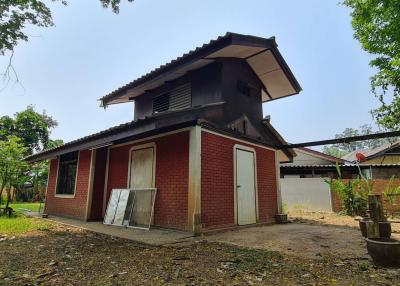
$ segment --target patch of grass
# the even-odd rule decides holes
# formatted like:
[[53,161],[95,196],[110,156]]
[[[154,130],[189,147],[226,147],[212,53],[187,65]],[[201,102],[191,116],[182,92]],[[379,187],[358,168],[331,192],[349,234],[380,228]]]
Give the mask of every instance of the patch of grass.
[[18,213],[15,213],[10,217],[4,215],[0,216],[0,234],[14,235],[18,235],[33,231],[48,231],[55,225],[50,222],[45,221],[35,218],[30,218]]
[[[11,203],[10,206],[11,207],[16,211],[18,211],[18,209],[22,209],[29,210],[33,212],[38,212],[39,210],[40,203]],[[5,205],[1,205],[1,207],[5,207]],[[43,208],[43,203],[42,206]]]
[[274,265],[278,265],[282,261],[283,257],[280,252],[274,251],[270,251],[259,249],[248,248],[236,247],[226,247],[225,251],[234,255],[235,257],[235,262],[240,269],[245,270],[254,270],[266,268],[271,267]]

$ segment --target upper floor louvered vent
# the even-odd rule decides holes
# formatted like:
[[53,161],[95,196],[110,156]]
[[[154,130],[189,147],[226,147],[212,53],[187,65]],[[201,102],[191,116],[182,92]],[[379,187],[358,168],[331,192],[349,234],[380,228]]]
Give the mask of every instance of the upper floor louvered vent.
[[191,88],[190,83],[188,83],[177,87],[168,92],[155,97],[153,100],[153,113],[157,113],[166,111],[171,110],[178,110],[191,107]]

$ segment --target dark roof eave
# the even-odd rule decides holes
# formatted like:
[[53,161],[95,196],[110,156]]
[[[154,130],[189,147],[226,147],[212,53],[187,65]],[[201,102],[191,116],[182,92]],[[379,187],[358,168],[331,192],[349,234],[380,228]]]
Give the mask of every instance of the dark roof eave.
[[109,143],[120,143],[127,140],[131,141],[172,131],[196,125],[198,120],[189,120],[175,124],[164,126],[160,128],[155,127],[141,132],[135,128],[129,127],[116,131],[112,130],[108,132],[106,131],[76,140],[61,146],[26,157],[25,160],[29,162],[35,162],[49,159],[63,154],[80,150],[89,149]]

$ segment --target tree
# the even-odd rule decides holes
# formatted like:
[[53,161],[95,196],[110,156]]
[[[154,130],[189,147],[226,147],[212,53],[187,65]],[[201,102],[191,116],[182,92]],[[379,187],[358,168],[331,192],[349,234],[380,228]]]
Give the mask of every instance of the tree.
[[[363,141],[359,141],[347,143],[342,143],[334,144],[330,146],[324,146],[323,151],[325,153],[340,158],[349,153],[354,151],[359,150],[374,148],[378,147],[384,144],[394,142],[396,138],[385,138],[381,139],[372,139]],[[355,136],[366,135],[374,133],[370,125],[363,125],[358,129],[351,128],[347,128],[341,133],[335,135],[335,138],[339,138],[350,137]]]
[[16,113],[14,119],[8,116],[0,117],[0,140],[3,140],[9,136],[15,136],[21,139],[23,144],[28,148],[29,155],[35,151],[39,151],[45,148],[47,148],[50,143],[49,138],[51,129],[58,125],[57,121],[50,116],[47,115],[45,111],[41,113],[36,112],[33,106],[29,105],[24,111]]
[[371,77],[371,86],[373,94],[380,100],[381,106],[373,111],[373,113],[379,125],[392,130],[400,127],[400,100],[399,96],[400,78],[400,0],[344,0],[343,4],[351,8],[352,24],[354,31],[354,36],[361,44],[364,50],[374,55],[376,57],[369,62],[372,67],[377,69],[377,73]]
[[4,141],[0,141],[0,198],[4,190],[6,191],[7,200],[5,209],[7,210],[12,199],[12,189],[16,190],[21,188],[23,186],[27,179],[26,173],[28,172],[28,163],[22,159],[27,155],[27,148],[22,144],[20,139],[14,136],[10,136]]
[[[26,155],[32,154],[33,152],[56,147],[62,145],[63,141],[59,139],[55,140],[51,140],[50,138],[51,129],[57,126],[57,122],[44,111],[41,113],[36,112],[33,106],[29,106],[23,111],[16,113],[14,118],[7,116],[0,117],[0,143],[5,144],[10,144],[15,141],[10,142],[10,138],[18,138],[18,144],[22,145],[25,149]],[[30,169],[18,177],[14,184],[13,188],[18,195],[27,197],[26,194],[20,192],[25,183],[30,182],[32,186],[32,192],[35,197],[40,199],[47,183],[48,169],[48,162],[46,161],[31,164],[25,166]],[[0,195],[4,191],[5,187],[2,187]]]
[[[42,1],[38,0],[2,0],[0,3],[0,55],[4,55],[7,51],[12,52],[19,41],[28,41],[29,37],[27,33],[23,29],[28,25],[33,25],[39,27],[49,27],[54,25],[50,8]],[[119,13],[120,0],[100,0],[102,6],[106,8],[110,7],[114,13]],[[64,0],[51,0],[54,2],[60,2],[65,5],[68,3]],[[133,2],[133,0],[128,0],[129,2]]]

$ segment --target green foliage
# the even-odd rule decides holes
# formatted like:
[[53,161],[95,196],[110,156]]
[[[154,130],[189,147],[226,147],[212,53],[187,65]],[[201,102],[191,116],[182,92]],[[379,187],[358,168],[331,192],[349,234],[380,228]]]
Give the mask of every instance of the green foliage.
[[400,195],[400,186],[395,187],[394,184],[395,175],[392,175],[388,183],[385,188],[385,190],[383,193],[389,202],[389,203],[393,204],[397,195]]
[[[100,0],[101,3],[104,8],[112,7],[111,8],[114,13],[119,13],[120,2],[122,2],[119,0]],[[128,0],[128,2],[132,2],[135,0]]]
[[324,181],[330,185],[331,191],[336,192],[339,196],[346,214],[351,216],[358,215],[364,216],[368,208],[368,195],[373,192],[373,182],[368,180],[364,178],[360,172],[360,178],[346,181],[342,179],[341,174],[340,166],[336,163],[336,167],[338,175],[338,179],[326,180]]
[[[63,144],[63,140],[52,140],[49,138],[51,129],[58,125],[57,123],[52,117],[47,115],[45,111],[41,113],[36,112],[33,106],[28,106],[24,111],[16,113],[14,118],[7,116],[0,117],[0,144],[9,144],[10,142],[9,138],[13,138],[18,141],[18,145],[22,145],[26,153],[24,156],[31,154],[36,151],[40,151],[44,149],[57,147]],[[13,189],[19,198],[22,193],[23,189],[25,183],[30,182],[32,186],[34,195],[33,199],[37,200],[43,197],[48,175],[48,164],[46,161],[42,161],[29,165],[29,170],[20,175],[18,184],[14,182]],[[0,190],[0,195],[3,190],[5,187]]]
[[[20,210],[18,209],[29,210],[33,212],[39,212],[40,204],[41,203],[18,203],[12,202],[11,204],[10,202],[10,207],[11,207],[18,212]],[[0,205],[0,207],[5,207],[2,205]],[[42,206],[43,208],[43,205]]]
[[0,233],[10,235],[20,235],[32,231],[47,231],[54,227],[53,223],[46,221],[27,217],[19,213],[14,213],[13,217],[0,216]]
[[23,144],[28,148],[28,152],[31,154],[35,151],[40,151],[43,147],[47,147],[49,143],[53,144],[55,143],[49,141],[50,130],[59,124],[52,117],[47,115],[45,111],[41,113],[36,112],[33,106],[29,105],[24,111],[16,113],[14,119],[7,116],[0,117],[0,128],[1,126],[0,141],[9,136],[15,136],[21,139]]
[[400,127],[400,100],[398,96],[400,84],[400,0],[344,0],[343,4],[351,8],[352,24],[354,31],[354,36],[361,44],[364,50],[374,55],[374,59],[370,61],[370,65],[377,70],[377,73],[371,77],[371,87],[374,94],[381,101],[381,106],[372,112],[379,124],[389,129],[395,129]]
[[[329,155],[340,158],[347,154],[356,150],[370,149],[378,147],[384,144],[393,142],[399,139],[397,138],[377,138],[379,139],[374,139],[362,141],[358,141],[347,143],[341,143],[335,144],[328,146],[323,146],[323,152]],[[372,134],[375,133],[370,125],[363,125],[358,129],[351,128],[347,128],[341,133],[335,135],[335,138],[340,138],[356,136]]]
[[36,0],[2,0],[0,3],[0,54],[3,55],[7,51],[12,51],[19,41],[28,41],[28,35],[23,31],[24,27],[28,24],[34,25],[40,27],[46,27],[53,26],[52,16],[49,8],[42,1]]
[[358,215],[365,215],[366,213],[368,201],[368,193],[365,188],[360,188],[361,182],[359,179],[354,180],[350,180],[346,182],[340,179],[334,179],[329,182],[332,191],[338,193],[344,208],[346,214],[351,216]]
[[6,208],[8,206],[12,199],[11,193],[12,189],[18,189],[22,187],[26,182],[28,178],[26,174],[28,170],[28,164],[23,159],[27,154],[27,148],[22,144],[20,139],[14,136],[9,136],[6,141],[0,141],[0,196],[5,189],[7,197]]
[[[8,51],[13,51],[15,46],[21,41],[28,41],[29,37],[27,33],[23,30],[27,25],[31,25],[39,27],[50,27],[54,25],[50,8],[46,5],[45,1],[35,0],[2,0],[0,3],[0,55],[4,55]],[[117,13],[119,12],[120,0],[99,0],[104,8],[112,7],[113,12]],[[52,2],[60,2],[65,5],[68,3],[64,0],[52,0]],[[127,1],[131,2],[134,0],[129,0]]]
[[[340,148],[341,147],[335,146],[324,146],[322,151],[326,154],[337,158],[340,158],[349,153],[345,151]],[[334,144],[337,145],[339,144]]]

